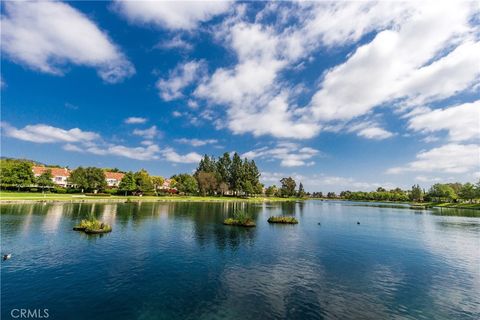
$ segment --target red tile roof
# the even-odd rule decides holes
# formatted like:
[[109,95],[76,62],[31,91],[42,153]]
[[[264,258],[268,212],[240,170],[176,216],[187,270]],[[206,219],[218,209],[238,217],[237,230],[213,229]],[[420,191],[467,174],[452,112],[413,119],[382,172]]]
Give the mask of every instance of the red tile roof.
[[56,176],[60,176],[69,177],[70,175],[70,170],[66,168],[52,168],[40,166],[34,166],[33,169],[34,175],[40,175],[44,172],[48,170],[51,170],[51,172],[54,177]]
[[124,178],[124,173],[114,172],[105,172],[105,175],[106,179],[116,179],[118,181],[122,180],[123,176]]

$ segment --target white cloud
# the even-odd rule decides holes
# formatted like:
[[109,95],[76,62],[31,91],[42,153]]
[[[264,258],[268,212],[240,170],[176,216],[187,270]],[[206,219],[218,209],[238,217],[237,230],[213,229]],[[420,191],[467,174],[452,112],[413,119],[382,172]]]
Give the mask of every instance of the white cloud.
[[122,14],[127,17],[130,22],[141,24],[150,24],[171,29],[181,29],[190,30],[196,28],[199,23],[208,21],[215,16],[226,12],[229,8],[230,3],[226,1],[159,1],[128,1],[116,0],[115,5],[116,9]]
[[82,130],[78,128],[68,129],[64,129],[43,124],[28,125],[21,129],[18,129],[2,121],[1,126],[2,130],[6,136],[21,140],[39,143],[77,142],[90,141],[100,138],[100,136],[96,133]]
[[199,154],[195,152],[191,152],[184,155],[181,155],[176,152],[171,148],[167,148],[162,151],[162,154],[167,161],[175,163],[197,163],[201,160],[202,156]]
[[127,118],[123,121],[127,124],[142,124],[146,122],[147,122],[147,120],[146,118],[138,117],[131,117]]
[[393,136],[394,135],[390,132],[384,129],[377,127],[371,127],[369,128],[365,128],[360,130],[357,134],[362,137],[369,139],[381,140],[386,139]]
[[387,170],[387,173],[392,174],[398,174],[406,172],[425,172],[448,173],[457,174],[469,172],[479,168],[480,164],[480,145],[476,144],[470,144],[466,145],[458,144],[447,144],[427,151],[423,151],[417,154],[416,160],[409,163],[405,166],[391,168]]
[[1,18],[2,31],[1,35],[2,45],[2,50],[11,60],[42,72],[60,75],[64,72],[62,67],[67,64],[83,65],[97,69],[99,75],[105,82],[116,83],[134,74],[135,70],[133,66],[124,56],[114,43],[90,20],[84,14],[65,3],[49,1],[10,1],[4,3],[5,14]]
[[[471,40],[472,27],[468,22],[476,8],[471,4],[434,4],[357,2],[319,3],[306,2],[266,6],[265,10],[258,14],[254,23],[248,22],[242,10],[236,16],[226,20],[216,28],[215,36],[237,55],[238,62],[234,66],[217,68],[210,77],[202,79],[195,92],[196,96],[227,108],[226,127],[236,134],[252,133],[256,136],[267,135],[282,138],[311,138],[338,120],[347,121],[369,112],[375,107],[401,98],[404,105],[444,98],[470,88],[480,72],[475,68],[469,68],[478,51],[477,44]],[[378,32],[372,41],[360,47],[347,57],[347,61],[322,74],[320,89],[306,107],[299,107],[295,101],[298,97],[292,89],[296,86],[282,75],[285,70],[310,63],[314,50],[354,43],[370,32]],[[367,138],[382,139],[390,137],[392,133],[378,126],[356,133]],[[273,12],[277,14],[276,22],[262,20]],[[261,119],[269,121],[252,121],[252,119]],[[440,76],[442,81],[435,81]]]
[[159,43],[155,46],[156,48],[167,49],[179,49],[189,51],[193,49],[193,45],[184,40],[178,35],[170,39],[163,41]]
[[156,126],[155,125],[147,129],[135,129],[133,132],[134,135],[140,136],[147,139],[152,139],[158,136],[160,132],[158,130]]
[[365,122],[360,122],[348,125],[349,124],[340,124],[336,127],[329,129],[331,131],[336,132],[346,128],[348,132],[356,132],[358,136],[369,139],[379,140],[383,140],[392,137],[394,134],[382,128],[374,121],[363,121]]
[[[480,52],[479,45],[470,41],[470,34],[473,29],[468,23],[475,10],[473,3],[459,3],[444,2],[415,4],[410,10],[408,18],[394,29],[380,31],[372,41],[358,48],[345,63],[335,67],[326,73],[320,89],[312,98],[311,107],[314,115],[319,121],[348,120],[367,113],[384,103],[398,99],[407,99],[408,104],[414,101],[428,101],[432,99],[445,98],[457,92],[467,89],[474,84],[480,73],[479,69],[470,67]],[[456,46],[460,42],[459,46],[443,58],[437,58],[452,46]]]
[[80,146],[71,144],[67,144],[63,146],[63,150],[69,151],[85,153],[89,153],[103,156],[110,155],[123,157],[131,159],[144,161],[149,160],[154,160],[159,159],[159,155],[160,149],[157,145],[151,144],[147,146],[143,147],[142,146],[136,147],[128,147],[123,145],[109,144],[104,144],[91,143],[87,144],[84,144]]
[[179,143],[191,145],[191,146],[196,147],[204,146],[210,144],[214,144],[218,143],[218,140],[214,139],[207,139],[203,140],[194,138],[194,139],[181,138],[179,139],[174,140]]
[[159,79],[156,84],[157,87],[163,100],[169,101],[183,97],[182,91],[183,89],[194,82],[201,74],[205,66],[203,61],[191,61],[186,63],[178,65],[169,73],[169,77],[165,79]]
[[275,147],[271,148],[267,147],[260,148],[249,151],[241,155],[242,159],[244,157],[251,159],[257,158],[262,159],[266,159],[268,160],[273,159],[280,160],[280,165],[284,167],[309,166],[313,165],[315,163],[311,159],[318,155],[319,151],[315,149],[308,147],[301,147],[297,144],[293,143],[278,143]]
[[466,141],[472,139],[478,139],[480,136],[480,100],[472,102],[450,107],[444,109],[428,110],[427,112],[413,116],[409,121],[409,129],[426,133],[430,133],[445,130],[447,130],[449,135],[449,140],[454,141]]

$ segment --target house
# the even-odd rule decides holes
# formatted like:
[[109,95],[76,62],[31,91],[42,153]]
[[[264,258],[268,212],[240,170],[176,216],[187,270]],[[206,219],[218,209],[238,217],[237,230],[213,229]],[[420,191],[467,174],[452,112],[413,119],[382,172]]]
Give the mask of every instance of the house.
[[48,170],[51,170],[52,176],[52,181],[57,185],[63,187],[67,187],[68,185],[68,179],[70,175],[70,170],[67,168],[52,168],[41,166],[34,166],[32,170],[33,170],[34,176],[37,177],[41,175],[43,173]]
[[173,180],[171,179],[165,179],[162,185],[157,189],[161,190],[165,190],[166,191],[171,190],[175,190],[177,189],[172,186],[173,184]]
[[[47,170],[51,170],[52,176],[52,181],[58,186],[63,187],[67,187],[72,186],[68,183],[68,179],[71,171],[67,168],[53,168],[42,166],[35,166],[32,169],[35,177],[39,176]],[[111,172],[105,171],[105,177],[108,187],[113,188],[118,187],[124,175],[123,173],[115,172]]]
[[125,174],[124,173],[116,172],[110,172],[106,171],[105,173],[105,177],[107,182],[108,187],[114,188],[118,187],[121,181]]

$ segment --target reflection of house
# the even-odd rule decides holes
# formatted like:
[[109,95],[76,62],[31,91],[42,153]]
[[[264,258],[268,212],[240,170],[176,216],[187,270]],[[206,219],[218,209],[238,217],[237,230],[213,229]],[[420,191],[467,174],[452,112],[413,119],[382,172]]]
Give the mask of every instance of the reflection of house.
[[52,168],[41,166],[34,166],[33,169],[34,176],[37,177],[39,176],[43,173],[48,170],[51,170],[52,176],[52,180],[55,184],[59,186],[66,187],[68,184],[68,178],[70,175],[70,170],[66,168]]
[[124,176],[124,173],[116,172],[105,172],[105,175],[108,187],[118,187],[120,183],[120,182]]

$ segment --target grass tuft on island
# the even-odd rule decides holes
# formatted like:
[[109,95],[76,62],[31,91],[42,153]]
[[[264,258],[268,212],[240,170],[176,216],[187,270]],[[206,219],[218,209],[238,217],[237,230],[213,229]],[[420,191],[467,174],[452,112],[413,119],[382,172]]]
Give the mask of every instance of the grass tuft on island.
[[92,220],[82,220],[80,224],[73,227],[73,230],[78,231],[82,231],[88,234],[99,234],[111,232],[112,230],[111,226],[100,221],[95,219],[90,219]]
[[254,221],[250,216],[245,213],[239,212],[235,212],[232,219],[232,217],[231,217],[224,220],[223,224],[226,225],[238,226],[247,227],[255,227],[256,225]]
[[271,216],[267,221],[270,223],[290,224],[298,224],[298,222],[296,218],[292,216]]

